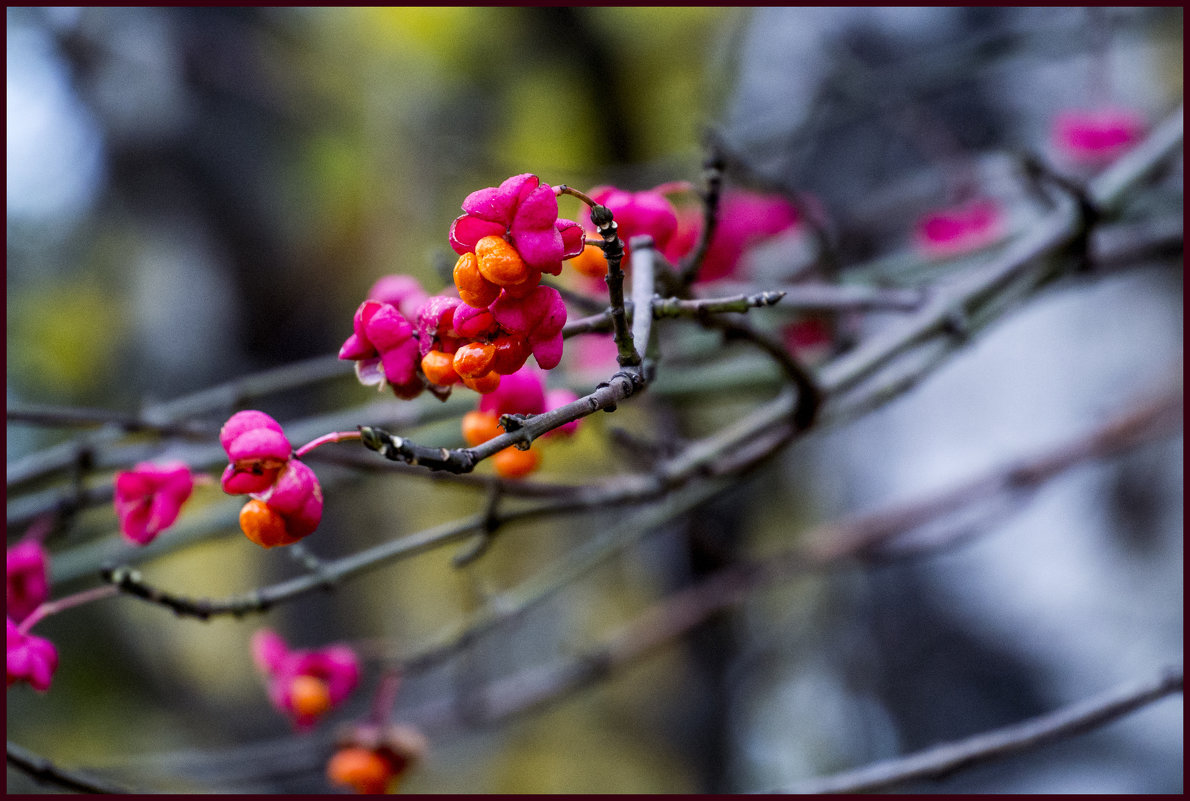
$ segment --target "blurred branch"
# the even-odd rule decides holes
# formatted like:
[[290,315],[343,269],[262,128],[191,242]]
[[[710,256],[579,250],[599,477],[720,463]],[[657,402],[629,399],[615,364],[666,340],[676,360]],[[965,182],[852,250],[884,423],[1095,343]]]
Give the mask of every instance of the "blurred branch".
[[[168,402],[146,406],[139,416],[137,425],[146,430],[161,426],[167,426],[201,414],[233,411],[249,401],[271,394],[290,391],[325,381],[348,376],[350,372],[336,356],[323,356],[244,376]],[[90,439],[79,442],[69,442],[34,454],[7,466],[7,485],[11,487],[73,468],[80,460],[80,453],[97,450],[100,445],[111,442],[124,432],[117,430],[95,435]],[[119,419],[130,420],[132,415],[114,415]]]
[[[1009,461],[980,476],[929,496],[821,525],[800,536],[805,544],[735,565],[658,602],[597,647],[525,671],[472,694],[467,709],[482,711],[489,722],[528,710],[596,680],[691,631],[715,613],[743,600],[749,593],[800,574],[828,569],[851,559],[865,559],[876,555],[875,547],[996,496],[1020,498],[1021,491],[1034,490],[1076,466],[1115,455],[1168,434],[1181,426],[1182,394],[1178,391],[1143,399],[1094,430],[1026,458]],[[635,535],[614,534],[605,538],[603,548],[587,550],[580,562],[554,571],[492,601],[486,610],[421,652],[400,661],[406,671],[423,669],[458,651],[501,622],[514,619],[646,532],[645,521],[631,520],[623,530],[639,532]],[[940,550],[961,541],[967,529],[960,527],[917,548],[880,554],[881,558],[902,558]],[[415,711],[417,720],[440,723],[454,715],[452,703],[443,701]]]
[[20,771],[39,783],[52,785],[72,792],[103,794],[130,794],[135,792],[128,788],[120,787],[88,776],[82,773],[65,769],[57,766],[51,761],[28,750],[8,740],[7,745],[7,765]]
[[1100,695],[1025,721],[924,750],[910,756],[876,763],[852,771],[806,781],[775,791],[786,794],[865,793],[888,789],[912,780],[944,778],[958,771],[986,762],[1010,756],[1095,730],[1121,717],[1171,695],[1183,692],[1183,667],[1179,665],[1167,668],[1155,677],[1121,686]]

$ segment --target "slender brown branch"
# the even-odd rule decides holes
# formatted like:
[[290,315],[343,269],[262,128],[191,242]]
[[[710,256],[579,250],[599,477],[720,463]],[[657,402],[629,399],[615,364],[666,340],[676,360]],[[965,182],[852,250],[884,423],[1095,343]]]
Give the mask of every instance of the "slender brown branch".
[[698,242],[693,250],[681,261],[678,274],[682,285],[688,287],[697,279],[698,272],[718,225],[718,217],[725,161],[720,143],[716,140],[708,143],[706,156],[703,166],[703,178],[704,186],[700,194],[703,202],[703,222]]

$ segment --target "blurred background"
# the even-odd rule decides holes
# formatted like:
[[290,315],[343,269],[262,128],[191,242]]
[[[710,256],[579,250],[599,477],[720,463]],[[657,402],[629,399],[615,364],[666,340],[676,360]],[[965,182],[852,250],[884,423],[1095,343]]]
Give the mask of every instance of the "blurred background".
[[[523,171],[580,188],[609,183],[636,190],[675,180],[698,181],[708,137],[728,148],[730,184],[812,196],[824,211],[834,258],[822,270],[845,278],[905,252],[916,217],[953,200],[956,170],[1011,207],[1013,188],[996,161],[1027,153],[1057,164],[1048,133],[1058,110],[1127,106],[1154,126],[1182,103],[1182,9],[780,9],[518,8],[514,9],[8,8],[7,404],[79,406],[131,413],[250,373],[336,352],[369,285],[386,273],[414,274],[431,293],[450,283],[449,226],[466,194]],[[1064,477],[1029,506],[962,547],[910,562],[848,568],[767,589],[674,646],[544,710],[498,726],[450,728],[401,788],[413,792],[752,792],[775,788],[1018,721],[1182,661],[1182,443],[1180,435]],[[1181,249],[1047,294],[991,330],[914,391],[851,425],[814,434],[723,498],[671,523],[450,664],[406,679],[396,714],[579,648],[668,593],[744,556],[789,545],[811,524],[933,490],[1085,431],[1151,388],[1182,383]],[[267,700],[246,648],[252,631],[269,625],[300,648],[347,640],[372,653],[408,653],[491,596],[562,560],[614,516],[519,526],[470,568],[454,569],[448,547],[251,619],[195,622],[128,598],[105,602],[38,625],[63,657],[51,692],[8,691],[8,738],[57,761],[159,791],[326,792],[327,732],[296,738]],[[1080,739],[910,789],[923,792],[1181,792],[1182,704],[1176,697]],[[482,494],[423,480],[344,474],[310,550],[328,559],[483,508]],[[744,387],[675,403],[665,394],[599,417],[551,456],[545,478],[579,480],[622,469],[610,430],[707,432],[768,394]],[[185,595],[223,597],[297,573],[291,559],[247,545],[232,522],[208,539],[144,563],[151,580]],[[92,510],[53,532],[55,595],[93,584],[95,573],[72,567],[98,546],[127,559],[110,508]],[[339,377],[257,406],[283,422],[376,401],[345,365]],[[80,435],[75,429],[8,423],[10,466]],[[1181,160],[1134,213],[1182,220]],[[145,436],[139,443],[155,457],[186,456],[193,444]],[[219,511],[228,500],[214,488],[198,489],[187,512]],[[376,672],[370,672],[340,721],[364,715]],[[10,768],[9,792],[39,789]],[[10,508],[9,544],[25,534]]]

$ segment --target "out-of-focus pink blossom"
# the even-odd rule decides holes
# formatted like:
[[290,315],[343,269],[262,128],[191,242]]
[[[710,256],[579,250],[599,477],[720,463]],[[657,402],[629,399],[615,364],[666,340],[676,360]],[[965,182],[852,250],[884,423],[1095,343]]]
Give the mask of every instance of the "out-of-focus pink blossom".
[[1058,113],[1054,120],[1052,134],[1054,146],[1065,158],[1077,165],[1100,166],[1110,163],[1136,144],[1143,137],[1146,125],[1145,119],[1135,111],[1122,108],[1105,108],[1090,110],[1066,110]]
[[255,663],[267,679],[269,698],[275,707],[290,717],[298,729],[309,729],[325,714],[345,701],[358,684],[360,677],[359,661],[353,650],[343,645],[333,645],[319,650],[290,650],[279,635],[269,630],[260,630],[252,637],[252,650]]
[[[617,233],[626,246],[633,237],[644,235],[651,236],[657,249],[664,253],[678,227],[678,216],[673,206],[665,195],[656,189],[632,192],[609,186],[598,186],[588,193],[592,200],[610,209],[617,224]],[[593,224],[588,230],[594,230]]]
[[417,371],[419,360],[419,346],[411,324],[394,305],[369,299],[359,306],[353,318],[353,332],[340,348],[339,359],[354,360],[358,379],[365,385],[391,386],[396,397],[404,399],[416,397],[424,387],[424,382]]
[[411,321],[416,320],[421,306],[429,297],[418,281],[410,275],[395,274],[384,276],[377,280],[368,291],[366,299],[394,305],[406,319]]
[[[504,377],[496,390],[480,397],[478,410],[496,415],[512,414],[533,415],[551,411],[577,399],[578,395],[564,388],[545,390],[543,373],[531,367],[525,367]],[[568,423],[545,434],[543,439],[553,435],[572,435],[577,429],[581,419]]]
[[557,200],[552,188],[535,175],[527,173],[511,177],[496,187],[490,187],[470,193],[461,205],[465,212],[451,224],[449,239],[454,250],[461,255],[475,250],[476,244],[486,236],[498,236],[510,242],[527,264],[535,269],[555,275],[560,273],[563,260],[577,255],[582,250],[584,234],[577,222],[558,218]]
[[230,494],[245,494],[264,491],[274,482],[280,470],[292,456],[293,450],[279,423],[265,413],[253,409],[235,413],[223,426],[220,433],[220,441],[228,455],[230,463],[223,473],[221,481],[224,491]]
[[721,279],[735,274],[745,253],[751,248],[771,238],[792,230],[801,222],[800,213],[794,204],[782,196],[729,188],[721,198],[715,230],[698,274],[699,282]]
[[[576,393],[564,388],[559,388],[546,391],[546,411],[552,411],[578,399]],[[576,432],[583,418],[579,418],[549,431],[542,438],[547,438],[555,435],[564,436],[571,436]]]
[[8,616],[17,622],[24,620],[48,598],[49,586],[46,554],[39,542],[27,539],[7,549],[6,611]]
[[985,247],[1001,239],[1003,235],[1003,212],[996,202],[987,198],[975,200],[963,205],[931,212],[919,220],[913,235],[918,248],[928,256],[938,258],[950,257]]
[[531,351],[539,366],[545,369],[553,369],[560,362],[563,350],[562,328],[565,324],[567,314],[565,305],[559,293],[551,287],[539,286],[523,298],[513,298],[504,293],[491,305],[490,309],[497,322],[506,330],[526,337]]
[[502,378],[500,385],[496,390],[480,397],[478,409],[483,412],[490,412],[497,415],[510,414],[539,414],[546,411],[546,397],[543,378],[539,372],[531,367],[525,367]]
[[7,687],[22,681],[29,683],[37,691],[44,692],[48,689],[58,664],[58,655],[55,647],[47,640],[22,632],[12,618],[8,616],[6,630]]
[[182,506],[191,495],[194,485],[194,479],[188,466],[180,462],[172,462],[161,465],[145,462],[136,465],[133,470],[117,472],[114,481],[114,507],[119,520],[120,531],[130,541],[139,545],[147,545],[161,532],[173,524],[178,517]]
[[805,364],[815,364],[830,354],[833,345],[830,329],[825,321],[816,317],[810,317],[787,324],[782,330],[783,340],[794,357]]

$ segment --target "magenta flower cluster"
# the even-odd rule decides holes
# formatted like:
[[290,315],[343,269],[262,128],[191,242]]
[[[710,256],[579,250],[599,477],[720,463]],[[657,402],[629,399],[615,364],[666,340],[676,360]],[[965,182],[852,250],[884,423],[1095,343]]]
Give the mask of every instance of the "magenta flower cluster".
[[557,275],[561,273],[563,260],[577,255],[582,249],[585,234],[577,222],[558,218],[557,198],[552,188],[535,175],[527,173],[511,177],[496,187],[490,187],[470,193],[461,205],[465,213],[457,218],[450,227],[449,238],[451,245],[459,255],[475,252],[477,244],[486,237],[493,236],[504,239],[513,246],[527,265],[539,271]]
[[248,538],[265,548],[291,544],[312,533],[321,521],[323,505],[321,487],[314,472],[294,455],[293,449],[280,424],[264,412],[248,410],[235,413],[221,428],[220,439],[230,461],[221,478],[223,490],[230,494],[246,494],[251,497],[240,514],[241,527]]

